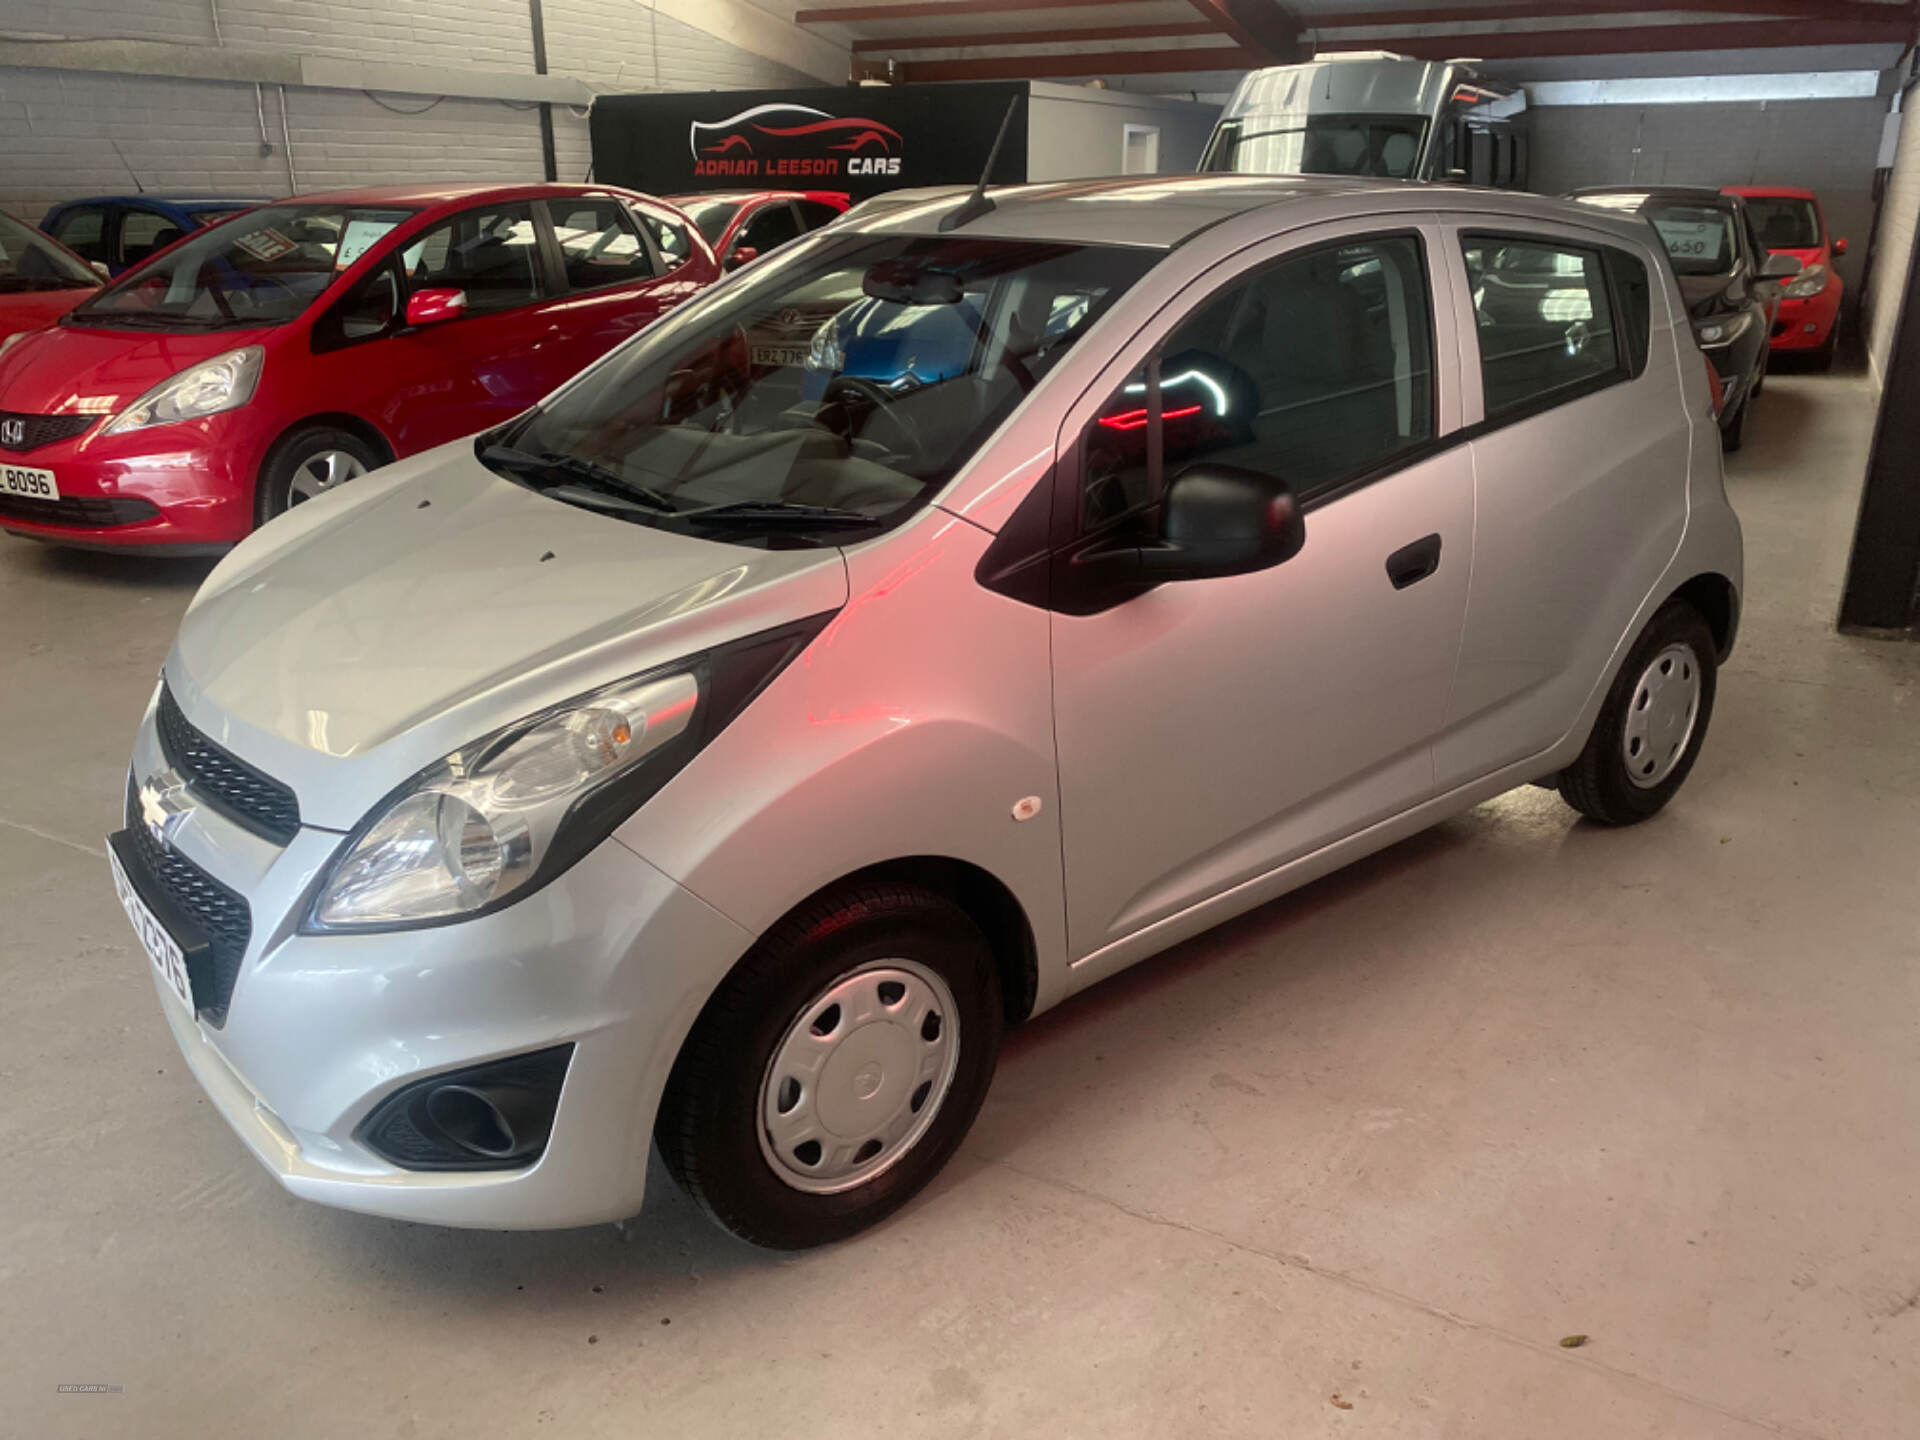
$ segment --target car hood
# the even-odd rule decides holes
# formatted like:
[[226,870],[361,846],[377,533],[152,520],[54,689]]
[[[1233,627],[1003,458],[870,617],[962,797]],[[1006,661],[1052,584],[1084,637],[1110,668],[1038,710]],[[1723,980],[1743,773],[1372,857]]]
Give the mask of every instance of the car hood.
[[350,829],[378,799],[432,762],[485,734],[588,690],[762,630],[841,607],[847,598],[846,566],[838,549],[765,551],[664,532],[567,505],[493,475],[462,441],[402,462],[276,520],[233,551],[213,572],[188,610],[166,667],[166,680],[189,720],[229,750],[294,787],[308,824]]
[[0,340],[11,334],[36,330],[51,323],[94,292],[89,288],[78,287],[64,290],[27,291],[15,293],[0,292]]
[[272,330],[223,330],[208,332],[116,331],[61,325],[30,336],[0,354],[0,409],[36,414],[113,413],[179,371],[224,352],[261,341]]

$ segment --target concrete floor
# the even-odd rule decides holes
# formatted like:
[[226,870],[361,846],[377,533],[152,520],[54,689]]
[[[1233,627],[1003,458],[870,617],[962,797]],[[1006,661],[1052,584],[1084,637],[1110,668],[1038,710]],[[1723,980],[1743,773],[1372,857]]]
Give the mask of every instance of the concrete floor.
[[[105,872],[99,837],[114,824],[130,728],[201,568],[0,547],[0,959],[8,992],[0,1085],[0,1435],[26,1437],[965,1436],[1826,1437],[1912,1437],[1920,1395],[1920,649],[1839,638],[1831,631],[1871,415],[1860,379],[1775,375],[1729,477],[1749,542],[1749,611],[1699,768],[1667,814],[1627,833],[1582,826],[1545,791],[1521,790],[1111,981],[1014,1036],[978,1127],[947,1175],[893,1223],[839,1249],[781,1260],[745,1250],[708,1226],[660,1175],[638,1228],[524,1236],[437,1231],[328,1212],[282,1195],[203,1101],[178,1059]],[[57,1395],[74,1381],[125,1386],[113,1395]]]

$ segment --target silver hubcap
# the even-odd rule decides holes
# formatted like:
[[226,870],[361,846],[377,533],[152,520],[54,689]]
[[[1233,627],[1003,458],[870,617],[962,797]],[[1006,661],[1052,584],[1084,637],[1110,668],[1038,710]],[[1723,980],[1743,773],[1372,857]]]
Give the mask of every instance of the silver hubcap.
[[350,480],[368,473],[367,468],[356,456],[341,450],[331,449],[318,452],[308,457],[296,468],[290,486],[289,505],[296,505],[325,493]]
[[1642,673],[1634,689],[1622,741],[1623,756],[1629,778],[1636,787],[1651,788],[1665,780],[1688,747],[1698,715],[1701,692],[1700,664],[1691,648],[1681,642],[1663,648]]
[[937,974],[911,960],[891,959],[856,970],[838,978],[800,1011],[777,1047],[763,1077],[760,1095],[760,1139],[762,1154],[779,1178],[797,1190],[821,1194],[838,1192],[869,1181],[892,1166],[923,1137],[952,1085],[959,1052],[958,1015],[949,989]]

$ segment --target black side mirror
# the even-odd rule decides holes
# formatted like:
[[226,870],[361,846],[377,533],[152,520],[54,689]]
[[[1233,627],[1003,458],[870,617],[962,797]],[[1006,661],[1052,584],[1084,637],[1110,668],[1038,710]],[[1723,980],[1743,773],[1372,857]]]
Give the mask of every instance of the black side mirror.
[[1158,580],[1185,580],[1223,577],[1264,570],[1294,557],[1304,543],[1304,525],[1298,501],[1285,482],[1255,471],[1230,466],[1201,464],[1186,469],[1170,482],[1164,500],[1160,544],[1140,547],[1142,575]]
[[1239,467],[1201,463],[1187,468],[1170,482],[1161,505],[1158,538],[1142,540],[1136,531],[1125,540],[1098,541],[1064,557],[1064,574],[1056,570],[1055,604],[1067,614],[1093,614],[1164,583],[1242,575],[1270,568],[1296,556],[1304,542],[1304,521],[1297,498],[1283,480]]

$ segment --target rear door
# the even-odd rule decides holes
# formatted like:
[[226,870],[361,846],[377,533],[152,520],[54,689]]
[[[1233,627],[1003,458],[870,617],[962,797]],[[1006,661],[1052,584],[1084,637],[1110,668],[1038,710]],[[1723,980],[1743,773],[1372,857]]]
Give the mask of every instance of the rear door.
[[1670,312],[1652,255],[1603,233],[1552,223],[1460,218],[1449,220],[1444,253],[1455,274],[1467,420],[1480,423],[1472,446],[1475,481],[1474,566],[1456,682],[1435,753],[1436,783],[1442,792],[1543,752],[1565,736],[1606,671],[1614,647],[1675,553],[1684,527],[1692,422],[1686,413],[1678,365],[1700,363],[1689,334],[1684,348],[1675,344],[1686,319]]
[[659,317],[674,300],[663,280],[663,264],[623,202],[608,195],[554,198],[543,203],[552,228],[553,256],[562,289],[542,307],[551,322],[551,338],[542,357],[545,386],[551,389]]

